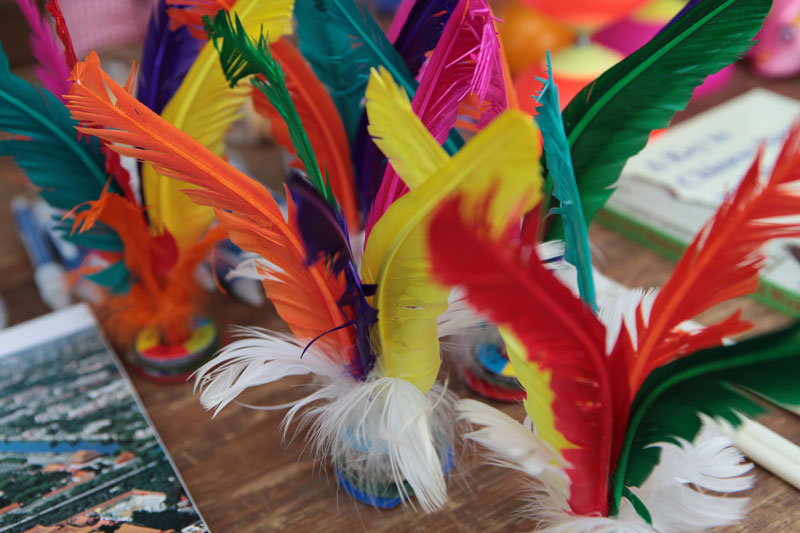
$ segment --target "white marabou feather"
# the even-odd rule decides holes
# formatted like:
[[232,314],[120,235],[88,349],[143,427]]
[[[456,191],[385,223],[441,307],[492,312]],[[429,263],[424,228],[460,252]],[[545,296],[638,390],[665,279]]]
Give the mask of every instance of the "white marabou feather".
[[358,486],[369,491],[393,482],[404,492],[404,480],[412,488],[421,508],[426,512],[434,511],[446,503],[446,489],[443,468],[452,458],[455,435],[454,395],[437,383],[426,395],[407,381],[397,378],[378,377],[376,372],[365,381],[355,381],[341,365],[334,362],[313,345],[300,357],[304,347],[289,335],[253,328],[239,328],[239,335],[247,335],[222,349],[218,356],[197,370],[196,387],[201,388],[201,401],[206,408],[220,410],[248,388],[274,382],[288,376],[310,374],[316,378],[315,389],[308,395],[291,403],[284,421],[284,436],[295,418],[302,418],[300,427],[307,426],[319,460],[330,458],[335,467],[350,480],[358,480]]

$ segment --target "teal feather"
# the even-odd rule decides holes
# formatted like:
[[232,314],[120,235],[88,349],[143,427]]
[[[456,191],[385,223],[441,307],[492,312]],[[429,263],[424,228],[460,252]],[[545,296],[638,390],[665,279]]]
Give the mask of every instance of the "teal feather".
[[320,81],[327,87],[341,116],[351,143],[355,139],[363,109],[361,104],[369,78],[370,68],[382,65],[412,98],[418,85],[409,72],[402,57],[387,38],[383,31],[362,3],[351,0],[296,0],[294,13],[298,23],[297,32],[300,51],[309,62]]
[[535,120],[543,136],[546,161],[554,187],[553,196],[560,202],[560,206],[553,209],[553,213],[559,215],[564,226],[565,242],[565,260],[576,267],[579,291],[582,299],[597,313],[597,308],[587,227],[575,178],[570,150],[563,124],[560,108],[558,87],[553,80],[549,51],[547,55],[548,71],[548,79],[540,79],[544,85],[537,99],[537,113]]
[[[652,131],[669,125],[674,113],[685,108],[694,90],[705,78],[738,59],[750,48],[772,4],[772,0],[703,0],[640,49],[610,69],[582,90],[569,104],[562,115],[571,150],[585,217],[588,224],[609,198],[627,160],[645,146]],[[561,238],[563,227],[557,218],[550,229],[549,238]]]
[[747,390],[783,405],[800,406],[800,389],[797,385],[797,377],[800,373],[800,321],[780,331],[757,337],[732,345],[701,351],[655,370],[644,383],[634,399],[627,433],[612,480],[612,505],[618,509],[624,487],[639,486],[646,480],[658,462],[660,454],[659,449],[651,445],[661,442],[677,443],[679,438],[692,442],[701,428],[700,413],[727,421],[736,426],[741,423],[740,414],[754,416],[764,412],[764,407]]
[[131,277],[128,270],[123,261],[118,261],[102,271],[87,275],[84,277],[97,284],[107,288],[114,294],[124,295],[129,291],[131,283]]
[[[0,44],[0,131],[26,138],[18,138],[0,141],[0,156],[12,156],[15,162],[33,184],[41,189],[40,194],[49,205],[66,212],[85,202],[99,198],[108,179],[105,169],[105,159],[100,149],[99,141],[93,137],[85,136],[79,140],[75,128],[78,124],[70,116],[69,112],[60,100],[46,89],[34,86],[11,72],[7,56]],[[94,249],[107,249],[122,250],[122,244],[115,232],[106,227],[104,231],[97,231],[91,235],[75,235],[66,237],[78,244]],[[120,192],[113,180],[110,185],[111,192]]]

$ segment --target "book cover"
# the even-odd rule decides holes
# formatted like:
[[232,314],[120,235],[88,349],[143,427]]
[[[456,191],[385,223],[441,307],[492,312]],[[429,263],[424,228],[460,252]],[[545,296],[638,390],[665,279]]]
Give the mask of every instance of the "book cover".
[[[762,174],[770,172],[790,126],[800,118],[800,101],[762,89],[755,89],[670,128],[629,161],[624,169],[616,190],[604,210],[597,214],[596,220],[672,258],[678,258],[716,209],[726,194],[736,187],[752,163],[759,148],[763,147]],[[767,263],[763,271],[757,299],[791,316],[800,316],[800,239],[787,239],[771,242],[767,247]]]
[[155,431],[122,367],[105,340],[87,305],[76,305],[10,328],[0,332],[0,533],[101,532],[131,533],[166,532],[198,533],[208,531]]

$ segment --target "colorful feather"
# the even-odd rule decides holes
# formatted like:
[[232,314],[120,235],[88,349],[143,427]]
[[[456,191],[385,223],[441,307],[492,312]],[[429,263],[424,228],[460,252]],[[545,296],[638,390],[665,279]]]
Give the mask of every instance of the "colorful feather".
[[[380,315],[375,334],[381,375],[406,379],[425,392],[430,389],[438,373],[440,359],[436,319],[446,309],[449,292],[431,279],[426,245],[428,224],[435,208],[448,194],[467,191],[472,209],[482,202],[490,189],[496,190],[491,204],[481,211],[495,229],[505,222],[511,211],[528,209],[538,201],[540,182],[535,172],[538,149],[537,134],[532,123],[523,113],[507,112],[474,138],[451,160],[420,186],[393,204],[375,226],[366,247],[362,264],[362,275],[365,283],[378,285],[373,302]],[[394,82],[386,69],[373,73],[371,82],[391,86]],[[413,126],[397,123],[393,135],[405,136],[414,131]],[[372,103],[367,101],[367,110],[370,115]],[[413,158],[417,154],[407,153],[404,157]]]
[[[284,38],[272,44],[270,50],[286,75],[286,85],[311,144],[322,174],[327,175],[334,196],[341,207],[351,231],[357,232],[360,225],[354,185],[355,185],[349,145],[342,121],[331,98],[300,53],[290,41]],[[284,119],[263,93],[257,89],[252,92],[255,110],[269,119],[271,126],[271,132],[276,141],[290,153],[297,155]],[[301,161],[297,166],[304,168]]]
[[331,356],[347,362],[354,343],[352,331],[337,328],[349,320],[337,306],[337,299],[344,291],[343,279],[330,274],[320,263],[309,268],[305,264],[305,250],[294,221],[294,204],[289,200],[290,222],[285,221],[275,200],[264,187],[235,169],[190,136],[156,115],[103,72],[96,54],[90,54],[85,63],[78,63],[74,73],[75,83],[68,98],[68,105],[74,117],[86,124],[81,130],[105,139],[120,154],[137,157],[157,166],[162,174],[202,187],[186,191],[197,202],[214,207],[221,226],[230,232],[231,239],[242,248],[257,254],[271,264],[259,266],[267,276],[263,281],[266,293],[273,302],[278,312],[299,339],[309,340],[332,331],[323,341],[338,348],[330,351]]
[[701,429],[701,414],[724,420],[737,427],[743,415],[754,416],[765,412],[763,405],[755,400],[751,393],[759,394],[786,405],[800,406],[800,390],[796,385],[796,377],[800,369],[800,324],[796,323],[780,331],[760,336],[729,346],[720,347],[696,353],[655,370],[647,379],[638,393],[634,403],[626,441],[614,474],[612,486],[613,503],[618,509],[625,487],[641,487],[659,461],[660,455],[653,447],[654,443],[692,441]]
[[[481,129],[508,106],[507,90],[499,41],[494,26],[494,19],[486,0],[460,0],[447,23],[422,77],[419,87],[413,97],[412,108],[439,144],[445,143],[451,130],[456,124],[460,106],[470,95],[474,95],[478,104],[485,112],[479,114],[478,125]],[[408,190],[408,185],[390,168],[386,168],[366,224],[368,234],[374,224],[394,201]]]
[[[44,89],[38,89],[26,81],[11,73],[6,55],[0,47],[0,130],[17,137],[0,141],[0,155],[12,156],[15,162],[26,174],[31,183],[40,188],[40,194],[46,202],[57,209],[68,211],[87,200],[98,198],[109,178],[104,170],[104,160],[99,142],[93,138],[78,139],[74,129],[77,124],[69,115],[68,111],[55,95]],[[82,239],[80,244],[95,249],[101,242],[104,250],[122,251],[122,245],[115,233],[106,228]],[[112,191],[120,191],[112,183]]]
[[283,119],[287,127],[292,144],[297,151],[298,157],[307,171],[311,182],[331,206],[338,210],[338,205],[327,181],[323,178],[312,147],[286,85],[286,78],[280,66],[271,55],[268,38],[263,31],[255,36],[256,42],[247,34],[239,17],[235,14],[235,24],[227,12],[221,11],[211,20],[206,18],[206,30],[218,53],[224,74],[231,87],[235,87],[242,79],[257,75],[262,77],[252,79],[253,85],[263,93],[272,104]]
[[571,155],[561,116],[558,87],[553,80],[549,51],[547,56],[548,70],[548,80],[542,80],[544,85],[537,99],[537,114],[535,118],[543,137],[547,166],[554,186],[553,195],[561,204],[552,212],[560,217],[564,227],[566,245],[564,259],[577,268],[579,292],[583,300],[596,312],[597,306],[593,278],[590,247],[588,237],[588,230],[581,206],[581,199],[577,188]]
[[237,0],[168,0],[169,5],[178,7],[169,7],[168,12],[170,20],[170,26],[171,30],[175,31],[184,26],[185,26],[194,38],[203,41],[207,39],[207,35],[204,28],[203,17],[205,16],[212,17],[222,10],[228,11],[232,10]]
[[18,6],[25,17],[31,29],[30,46],[32,52],[38,63],[34,70],[34,74],[43,86],[52,93],[61,99],[69,90],[69,85],[67,81],[69,74],[69,70],[64,53],[56,40],[48,23],[39,11],[35,0],[15,0]]
[[399,54],[386,37],[383,31],[362,3],[349,0],[297,0],[295,10],[298,26],[297,30],[300,51],[310,63],[320,81],[327,86],[343,120],[349,139],[353,141],[363,113],[361,103],[369,78],[371,68],[381,65],[388,69],[392,76],[412,96],[417,85]]
[[70,34],[63,13],[57,0],[47,0],[46,8],[55,21],[56,27],[56,33],[64,46],[64,55],[68,69],[72,69],[77,61],[75,52]]
[[[563,119],[571,151],[585,218],[588,224],[611,195],[625,162],[644,147],[652,130],[667,127],[675,112],[685,107],[695,89],[706,77],[740,58],[749,48],[771,5],[771,0],[704,0],[643,47],[610,69],[582,90],[563,111]],[[555,219],[549,233],[549,238],[560,238],[563,231],[560,220]],[[664,90],[666,79],[669,83],[669,90]]]
[[436,47],[444,28],[455,8],[458,0],[404,0],[396,13],[387,36],[402,57],[412,77],[417,77],[428,53]]
[[520,380],[528,395],[525,406],[540,438],[561,454],[570,467],[565,470],[570,478],[569,506],[574,513],[582,515],[606,514],[608,506],[608,484],[612,432],[614,423],[612,388],[625,381],[609,374],[605,359],[605,330],[590,309],[579,300],[544,267],[536,254],[503,238],[492,237],[486,229],[465,223],[462,219],[464,209],[457,200],[452,200],[436,214],[431,226],[429,247],[435,278],[443,283],[463,286],[471,305],[502,327],[509,356]]
[[160,114],[177,90],[198,55],[202,42],[192,37],[187,28],[170,29],[170,21],[167,15],[166,0],[158,0],[152,11],[145,42],[138,77],[138,83],[136,93],[138,99],[154,111]]
[[[206,43],[175,94],[161,114],[164,119],[192,136],[218,156],[223,156],[225,149],[225,135],[230,127],[241,115],[241,107],[250,95],[246,86],[233,88],[229,87],[213,44]],[[157,229],[164,228],[174,236],[181,250],[185,250],[198,240],[213,219],[213,211],[205,206],[200,206],[190,200],[182,191],[187,185],[158,174],[150,165],[143,165],[142,181],[145,201],[152,224]],[[257,0],[240,0],[235,7],[248,34],[258,35],[262,27],[275,39],[291,30],[292,0],[265,3]]]
[[718,303],[754,292],[758,284],[758,274],[766,259],[761,247],[770,239],[800,237],[800,222],[779,218],[797,215],[800,196],[795,187],[800,183],[800,125],[793,128],[767,182],[763,183],[760,174],[760,153],[735,193],[729,196],[691,244],[653,304],[648,323],[640,307],[635,358],[627,360],[630,385],[635,391],[653,369],[687,353],[718,344],[724,336],[749,328],[749,323],[739,320],[737,315],[706,329],[705,337],[694,339],[691,334],[676,335],[671,332],[679,323],[692,318]]

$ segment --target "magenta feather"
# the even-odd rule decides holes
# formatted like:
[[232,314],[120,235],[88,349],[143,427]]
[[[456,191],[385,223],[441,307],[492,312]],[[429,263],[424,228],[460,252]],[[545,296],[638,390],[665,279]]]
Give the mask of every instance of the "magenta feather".
[[[508,95],[501,48],[494,24],[494,18],[486,0],[459,0],[424,71],[418,88],[412,101],[412,108],[440,145],[447,140],[449,132],[456,124],[461,104],[471,94],[475,95],[481,106],[477,128],[481,129],[495,117],[508,107]],[[386,170],[367,221],[366,230],[368,236],[372,227],[393,202],[407,191],[405,184],[389,164]]]
[[396,11],[389,28],[386,33],[389,41],[393,43],[395,42],[399,35],[408,18],[409,13],[410,13],[417,1],[418,0],[403,0]]
[[53,31],[39,10],[35,0],[14,0],[17,4],[27,21],[31,29],[30,44],[31,51],[39,64],[34,69],[34,74],[43,86],[64,102],[63,96],[69,92],[70,85],[68,78],[70,73],[65,59],[63,50],[56,38]]

